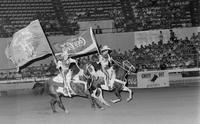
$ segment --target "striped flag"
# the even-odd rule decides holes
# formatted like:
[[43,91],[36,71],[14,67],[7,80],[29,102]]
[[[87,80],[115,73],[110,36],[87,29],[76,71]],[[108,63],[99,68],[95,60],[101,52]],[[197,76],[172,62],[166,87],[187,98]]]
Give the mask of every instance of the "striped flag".
[[40,24],[39,20],[34,20],[36,21],[32,21],[29,25],[22,29],[14,33],[12,41],[10,42],[5,51],[6,56],[15,64],[18,68],[24,65],[28,62],[35,59],[51,53],[52,53],[51,49],[49,45],[45,35]]

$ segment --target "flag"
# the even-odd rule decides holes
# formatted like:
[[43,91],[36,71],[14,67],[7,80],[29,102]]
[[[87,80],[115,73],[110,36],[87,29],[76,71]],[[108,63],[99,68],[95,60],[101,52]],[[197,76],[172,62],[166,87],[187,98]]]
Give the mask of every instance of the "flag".
[[89,29],[73,37],[66,40],[61,44],[59,44],[62,51],[63,53],[63,51],[67,51],[70,56],[74,57],[87,54],[88,53],[93,52],[98,50],[97,43],[96,43],[92,29],[93,28],[89,28]]
[[40,24],[39,20],[34,20],[36,21],[32,21],[29,25],[22,29],[14,33],[12,41],[10,42],[5,51],[6,56],[19,68],[19,67],[24,65],[25,64],[30,61],[48,54],[52,53],[51,49],[49,45],[45,35]]

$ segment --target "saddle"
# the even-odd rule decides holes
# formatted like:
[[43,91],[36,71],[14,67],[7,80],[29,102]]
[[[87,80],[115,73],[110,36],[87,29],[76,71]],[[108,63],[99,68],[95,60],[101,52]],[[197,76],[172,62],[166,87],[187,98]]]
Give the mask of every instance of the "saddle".
[[63,81],[64,81],[62,76],[63,75],[59,74],[53,78],[53,81],[59,83],[63,83]]
[[[53,78],[53,81],[59,83],[63,83],[64,81],[64,80],[61,74],[59,74]],[[72,80],[70,81],[74,81],[75,79],[74,80],[74,75],[72,75]]]

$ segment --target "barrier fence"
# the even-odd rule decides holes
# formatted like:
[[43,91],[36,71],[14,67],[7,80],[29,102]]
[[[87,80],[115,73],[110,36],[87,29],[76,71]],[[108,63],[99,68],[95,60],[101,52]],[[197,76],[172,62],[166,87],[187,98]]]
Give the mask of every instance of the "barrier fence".
[[[166,70],[154,71],[150,71],[138,72],[133,80],[128,82],[129,84],[127,85],[131,88],[153,88],[166,87],[183,84],[186,85],[193,85],[194,83],[198,85],[199,85],[200,81],[200,68],[191,68],[189,69],[180,69]],[[28,78],[22,79],[6,80],[0,81],[0,91],[5,91],[15,89],[31,89],[36,81],[39,82],[43,82],[49,78],[47,77],[45,78]]]

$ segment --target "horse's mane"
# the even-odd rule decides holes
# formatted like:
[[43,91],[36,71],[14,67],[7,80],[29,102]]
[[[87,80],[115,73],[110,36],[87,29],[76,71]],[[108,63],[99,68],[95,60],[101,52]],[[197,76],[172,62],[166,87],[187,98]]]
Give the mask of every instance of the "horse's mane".
[[72,75],[74,75],[78,74],[80,70],[79,69],[75,63],[72,63],[69,65],[69,69],[73,70],[72,71]]
[[101,64],[99,62],[99,64],[96,62],[90,62],[90,64],[94,67],[95,71],[96,71],[101,69]]
[[111,66],[112,66],[115,71],[116,69],[116,71],[120,69],[120,66],[117,64],[113,62],[112,61]]

